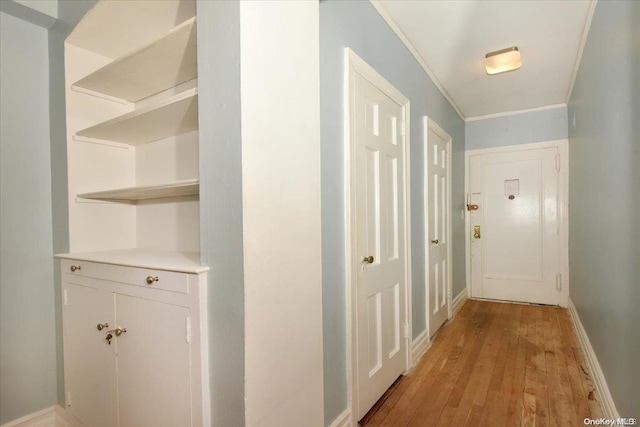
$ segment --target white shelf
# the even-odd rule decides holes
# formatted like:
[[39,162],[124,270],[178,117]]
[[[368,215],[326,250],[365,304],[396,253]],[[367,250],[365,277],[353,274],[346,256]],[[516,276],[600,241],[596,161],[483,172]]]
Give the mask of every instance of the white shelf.
[[80,137],[117,142],[133,145],[138,145],[178,135],[198,129],[198,100],[197,87],[176,95],[157,104],[133,111],[123,115],[82,130],[76,133],[76,137]]
[[197,77],[197,51],[196,18],[194,17],[179,25],[155,41],[112,62],[74,83],[71,88],[81,91],[86,90],[134,102],[193,79]]
[[184,252],[147,249],[133,248],[131,249],[113,250],[78,253],[73,253],[55,254],[59,258],[68,259],[134,267],[147,268],[160,270],[173,271],[198,274],[209,270],[209,268],[200,264],[200,252]]
[[190,179],[174,182],[155,185],[130,187],[97,192],[78,194],[77,197],[87,199],[105,200],[114,201],[132,201],[153,199],[177,197],[199,195],[199,179]]

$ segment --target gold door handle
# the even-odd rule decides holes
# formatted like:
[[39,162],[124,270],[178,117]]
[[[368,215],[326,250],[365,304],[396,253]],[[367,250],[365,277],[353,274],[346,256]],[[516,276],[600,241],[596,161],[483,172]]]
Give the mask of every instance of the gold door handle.
[[108,323],[100,323],[98,324],[97,325],[97,330],[100,331],[105,328],[109,326]]
[[374,257],[372,256],[367,256],[369,257],[364,257],[363,262],[365,262],[371,264],[374,262]]
[[154,283],[155,282],[159,281],[159,277],[157,276],[147,276],[146,279],[146,283],[150,285]]
[[477,239],[480,239],[481,237],[481,232],[480,227],[481,226],[478,225],[474,226],[474,230],[473,237]]
[[436,245],[439,244],[439,240],[437,239],[433,240],[431,240],[431,243]]
[[78,270],[81,270],[81,266],[71,265],[70,268],[71,272],[74,272]]

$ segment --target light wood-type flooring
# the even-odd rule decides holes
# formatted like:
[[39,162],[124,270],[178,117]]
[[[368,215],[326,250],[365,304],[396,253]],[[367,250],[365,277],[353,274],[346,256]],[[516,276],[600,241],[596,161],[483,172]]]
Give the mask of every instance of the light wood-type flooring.
[[567,310],[560,308],[469,300],[450,322],[445,324],[437,334],[428,352],[410,374],[399,379],[362,420],[362,426],[537,426],[583,426],[584,418],[602,418],[602,412]]

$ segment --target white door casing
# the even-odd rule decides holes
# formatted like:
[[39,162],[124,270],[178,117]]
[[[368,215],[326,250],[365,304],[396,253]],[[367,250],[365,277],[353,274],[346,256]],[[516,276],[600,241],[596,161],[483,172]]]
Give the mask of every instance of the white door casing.
[[425,149],[425,176],[424,180],[425,196],[425,255],[427,259],[425,275],[427,286],[426,298],[427,328],[429,332],[429,338],[433,336],[442,325],[450,316],[452,272],[451,261],[451,185],[451,137],[431,119],[424,117]]
[[[562,160],[567,150],[563,140],[496,149],[476,150],[467,153],[467,199],[469,204],[478,206],[478,210],[471,210],[467,216],[468,270],[472,297],[565,306],[568,297],[567,228],[567,212],[566,199],[568,179]],[[480,238],[474,238],[474,226],[480,226]]]
[[392,86],[351,51],[347,48],[346,53],[346,146],[347,168],[346,178],[347,234],[347,291],[351,338],[351,347],[349,351],[351,371],[351,397],[354,422],[363,417],[388,388],[410,366],[409,337],[409,271],[408,168],[408,137],[405,131],[408,127],[409,101]]

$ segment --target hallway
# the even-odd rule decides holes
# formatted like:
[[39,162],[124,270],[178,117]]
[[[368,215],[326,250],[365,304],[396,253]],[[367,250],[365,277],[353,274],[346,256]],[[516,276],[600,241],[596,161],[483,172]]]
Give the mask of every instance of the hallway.
[[500,426],[583,426],[583,418],[601,418],[602,413],[567,310],[559,308],[469,300],[450,323],[445,324],[434,340],[431,348],[409,376],[400,378],[363,419],[362,426],[479,426],[483,425]]

